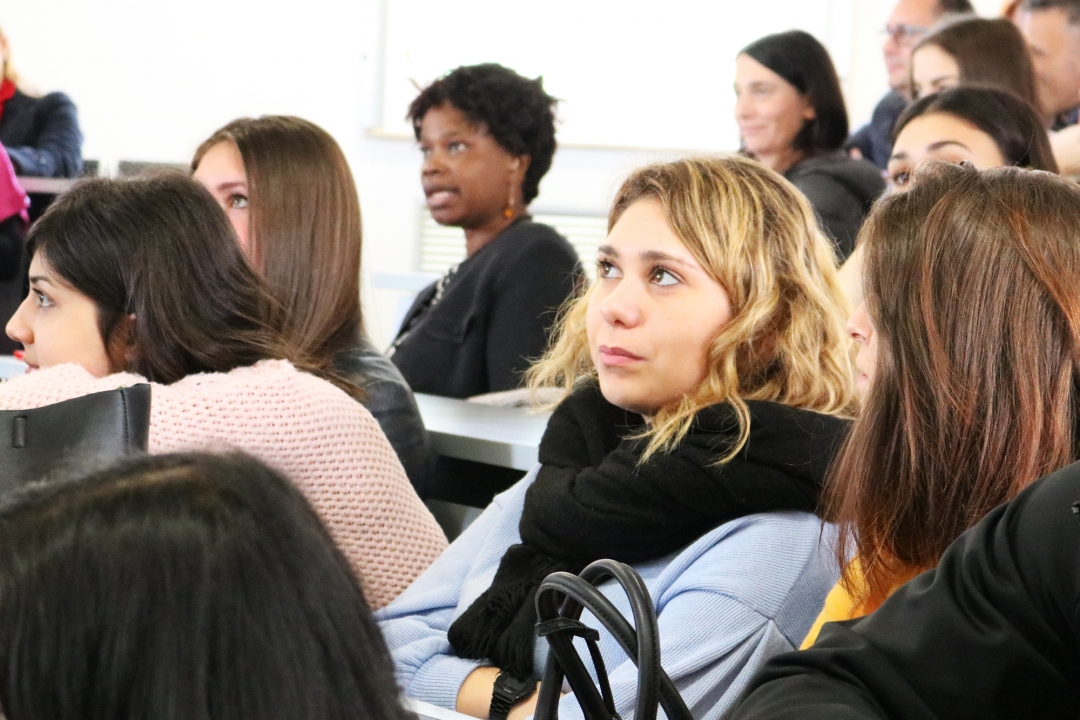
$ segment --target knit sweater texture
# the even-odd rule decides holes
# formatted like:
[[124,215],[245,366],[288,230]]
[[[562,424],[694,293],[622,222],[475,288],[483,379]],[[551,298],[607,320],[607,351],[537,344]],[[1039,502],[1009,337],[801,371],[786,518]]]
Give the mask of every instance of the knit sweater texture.
[[[833,530],[809,513],[786,512],[750,515],[719,525],[686,547],[667,556],[633,565],[646,584],[657,611],[663,665],[696,719],[719,720],[748,685],[756,670],[771,656],[796,648],[840,572],[831,551]],[[484,512],[409,589],[375,615],[392,654],[398,680],[407,696],[453,710],[462,681],[476,668],[490,663],[456,657],[447,639],[447,629],[491,583],[502,556],[510,545],[520,542],[519,527],[526,491],[535,479],[536,470],[496,498]],[[601,633],[600,650],[609,673],[617,712],[625,720],[632,720],[638,682],[637,669],[609,633]],[[583,720],[576,698],[569,694],[561,699],[558,716],[561,720]],[[610,582],[600,588],[626,617],[632,618],[626,597]],[[539,674],[546,664],[547,642],[536,642],[534,667]],[[596,620],[586,611],[582,621],[596,628]]]
[[[447,544],[441,529],[415,493],[395,453],[370,412],[339,389],[324,380],[299,371],[285,360],[269,360],[228,372],[191,375],[167,386],[152,382],[149,450],[151,454],[199,450],[222,452],[238,450],[249,453],[291,478],[313,505],[361,581],[367,600],[375,608],[382,607],[407,587],[437,558]],[[96,379],[79,365],[67,364],[38,371],[0,383],[0,409],[30,409],[110,389],[147,382],[142,376],[126,372]]]

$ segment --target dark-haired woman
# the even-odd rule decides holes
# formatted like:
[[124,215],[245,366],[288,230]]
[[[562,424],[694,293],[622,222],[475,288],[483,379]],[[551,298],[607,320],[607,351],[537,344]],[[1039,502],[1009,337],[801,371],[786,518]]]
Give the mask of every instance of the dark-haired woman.
[[0,701],[9,720],[43,720],[47,718],[261,718],[265,720],[406,720],[411,717],[398,702],[390,658],[349,564],[307,501],[286,478],[250,457],[190,454],[140,457],[80,479],[35,485],[10,501],[0,513]]
[[838,76],[826,49],[811,35],[802,31],[791,31],[761,38],[743,49],[736,58],[735,90],[736,96],[735,117],[739,126],[743,151],[788,178],[811,202],[824,230],[833,239],[838,255],[842,261],[853,251],[856,235],[872,203],[886,187],[880,172],[872,163],[852,158],[840,149],[848,134],[848,121]]
[[95,392],[146,381],[153,384],[149,442],[150,453],[232,447],[248,451],[289,475],[310,498],[350,560],[374,607],[387,603],[429,565],[447,543],[434,520],[414,492],[391,446],[368,411],[333,384],[302,370],[304,362],[264,323],[270,298],[260,277],[250,268],[223,213],[209,193],[191,178],[178,175],[138,181],[97,180],[77,186],[59,198],[32,228],[27,239],[34,251],[29,273],[30,293],[6,328],[10,336],[23,344],[32,373],[0,384],[0,408],[32,408]]
[[532,221],[526,209],[539,192],[539,182],[550,167],[555,148],[554,99],[545,93],[540,80],[530,80],[494,63],[458,68],[424,89],[408,109],[423,156],[421,180],[431,215],[439,224],[462,227],[466,238],[466,259],[416,297],[388,354],[415,391],[459,398],[517,388],[531,360],[543,354],[558,309],[576,288],[583,274],[572,246],[552,228]]
[[901,584],[935,565],[947,546],[969,527],[1039,477],[1080,459],[1076,433],[1080,336],[1080,314],[1073,292],[1080,283],[1080,252],[1071,229],[1080,224],[1080,188],[1054,175],[1001,169],[985,171],[940,163],[923,172],[908,192],[892,197],[873,213],[859,241],[864,255],[865,301],[853,313],[847,327],[860,346],[857,362],[865,405],[831,475],[829,493],[830,516],[842,526],[840,557],[855,556],[806,641],[811,644],[823,622],[856,618],[873,611]]
[[197,149],[192,164],[193,176],[211,192],[227,214],[252,265],[261,272],[275,300],[268,323],[304,356],[310,369],[338,384],[366,405],[390,441],[414,486],[423,492],[436,463],[434,451],[408,384],[393,364],[374,348],[364,332],[360,298],[360,276],[362,233],[360,205],[354,180],[343,152],[328,132],[301,118],[281,116],[236,119],[214,133]]
[[[921,98],[912,104],[898,119],[894,130],[892,153],[887,166],[890,193],[905,190],[918,167],[928,161],[942,161],[958,164],[964,162],[981,169],[1003,166],[1014,166],[1057,173],[1058,169],[1043,122],[1033,107],[1005,90],[976,86],[962,86]],[[863,302],[861,248],[855,250],[840,270],[840,277],[852,310]]]
[[975,85],[998,88],[1010,92],[1033,107],[1037,106],[1034,72],[1030,55],[1022,34],[1013,22],[1003,18],[964,17],[949,22],[925,37],[913,49],[911,59],[911,86],[915,99],[957,86]]

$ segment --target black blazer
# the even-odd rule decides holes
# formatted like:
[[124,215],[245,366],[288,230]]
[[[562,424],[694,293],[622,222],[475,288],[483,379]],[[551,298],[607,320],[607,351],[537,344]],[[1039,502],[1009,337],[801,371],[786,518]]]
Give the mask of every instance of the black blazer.
[[2,118],[0,118],[0,139],[19,175],[41,177],[78,177],[82,170],[82,134],[79,128],[75,105],[64,93],[55,92],[38,98],[16,91],[15,95],[4,103]]
[[583,273],[572,245],[552,228],[524,219],[519,220],[461,264],[445,288],[443,297],[433,308],[428,305],[435,292],[435,283],[421,292],[407,314],[392,359],[414,391],[460,398],[519,387],[525,369],[544,352],[557,310],[576,289]]

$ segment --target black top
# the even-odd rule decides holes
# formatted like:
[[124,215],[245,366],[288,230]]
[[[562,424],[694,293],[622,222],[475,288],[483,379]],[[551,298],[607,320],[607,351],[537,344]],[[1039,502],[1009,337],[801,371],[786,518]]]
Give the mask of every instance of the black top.
[[18,175],[41,177],[78,177],[82,170],[82,134],[79,128],[76,107],[66,94],[55,92],[38,98],[16,91],[15,95],[5,102],[0,120],[0,141],[4,146]]
[[523,217],[459,265],[445,282],[441,297],[434,303],[438,282],[421,292],[407,314],[390,357],[415,392],[461,398],[519,387],[524,371],[545,349],[558,308],[572,295],[583,273],[572,245],[552,228]]
[[845,151],[856,147],[862,154],[863,158],[873,163],[881,170],[886,170],[892,147],[892,134],[895,123],[907,106],[908,102],[904,97],[895,91],[889,91],[874,109],[870,122],[851,136],[845,144]]
[[398,369],[365,338],[353,348],[335,357],[335,369],[369,394],[363,404],[374,417],[387,437],[401,462],[411,483],[421,497],[425,497],[435,467],[436,456],[433,445],[424,425],[411,390]]
[[764,667],[732,717],[740,720],[759,719],[841,720],[879,718],[911,720],[966,720],[1069,718],[1080,716],[1080,468],[1078,462],[1033,484],[1011,503],[997,508],[950,546],[937,567],[904,585],[873,614],[860,620],[826,624],[817,642],[809,650],[777,656]]
[[885,189],[886,185],[879,169],[868,161],[854,159],[841,149],[808,158],[796,164],[784,174],[807,198],[814,209],[821,227],[834,243],[837,254],[841,262],[849,256],[854,249],[856,236],[873,203]]

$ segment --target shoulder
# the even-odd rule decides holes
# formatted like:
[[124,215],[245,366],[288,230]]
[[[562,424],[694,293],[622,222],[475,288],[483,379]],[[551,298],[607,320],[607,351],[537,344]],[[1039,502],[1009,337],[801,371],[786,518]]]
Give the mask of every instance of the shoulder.
[[62,92],[53,92],[40,96],[30,95],[16,90],[16,94],[7,102],[16,108],[46,113],[68,109],[74,111],[75,105],[69,96]]
[[885,182],[878,167],[866,160],[852,158],[841,150],[806,159],[793,167],[784,175],[813,202],[819,197],[834,196],[838,193],[847,193],[861,201],[877,197],[885,188]]
[[561,262],[565,264],[573,265],[577,263],[577,255],[569,241],[553,228],[547,225],[529,220],[523,220],[509,227],[491,246],[503,259],[522,259],[531,262],[541,259],[546,262]]
[[[793,601],[799,606],[799,612],[807,617],[803,633],[841,572],[828,543],[834,532],[829,525],[824,533],[821,520],[809,513],[779,512],[750,515],[723,524],[704,535],[677,555],[664,570],[666,593],[676,593],[694,590],[723,594],[732,597],[766,618],[775,619]],[[763,567],[770,568],[768,573],[760,572]]]
[[101,378],[96,378],[78,364],[66,364],[52,367],[0,382],[0,409],[9,410],[32,409],[94,393],[147,382],[144,377],[131,373],[117,373]]

